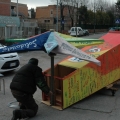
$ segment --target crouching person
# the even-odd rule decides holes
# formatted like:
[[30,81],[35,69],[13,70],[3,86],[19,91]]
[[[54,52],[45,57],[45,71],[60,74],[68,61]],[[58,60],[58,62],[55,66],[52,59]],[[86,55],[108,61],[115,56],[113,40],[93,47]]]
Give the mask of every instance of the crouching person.
[[10,86],[10,87],[12,94],[20,104],[20,109],[17,109],[13,111],[13,116],[11,120],[14,120],[28,118],[34,117],[37,113],[38,109],[38,106],[35,101],[33,97],[33,95],[36,91],[38,86],[45,94],[52,94],[52,93],[49,88],[44,78],[44,75],[42,74],[42,70],[39,66],[38,68],[38,59],[34,58],[31,58],[28,63],[19,69],[13,78],[11,83]]

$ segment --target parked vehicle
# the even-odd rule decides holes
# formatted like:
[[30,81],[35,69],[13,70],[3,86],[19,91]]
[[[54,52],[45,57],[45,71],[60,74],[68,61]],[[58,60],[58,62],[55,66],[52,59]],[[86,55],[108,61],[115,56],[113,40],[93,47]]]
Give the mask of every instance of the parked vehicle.
[[120,27],[112,27],[108,29],[110,30],[108,31],[120,31]]
[[71,29],[67,32],[72,36],[83,36],[84,34],[84,32],[82,28],[80,27],[71,27]]
[[84,35],[86,35],[84,36],[89,35],[89,31],[87,29],[83,29]]
[[[18,54],[15,52],[16,53],[12,53],[0,54],[0,73],[3,73],[4,72],[16,70],[18,67],[19,69],[20,63],[20,62]],[[0,45],[0,49],[5,47],[7,47],[1,44]]]

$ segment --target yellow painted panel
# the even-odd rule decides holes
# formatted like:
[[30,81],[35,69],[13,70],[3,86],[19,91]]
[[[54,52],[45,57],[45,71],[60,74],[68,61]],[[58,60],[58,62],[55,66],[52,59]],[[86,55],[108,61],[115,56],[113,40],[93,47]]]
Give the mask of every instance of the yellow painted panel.
[[81,100],[95,92],[119,79],[120,77],[120,73],[119,75],[120,68],[112,71],[113,72],[107,73],[109,74],[103,75],[99,74],[96,70],[93,69],[88,67],[85,67],[80,70],[81,69],[76,70],[78,71],[74,73],[76,74],[70,76],[64,80],[63,81],[63,109],[70,106],[71,105]]

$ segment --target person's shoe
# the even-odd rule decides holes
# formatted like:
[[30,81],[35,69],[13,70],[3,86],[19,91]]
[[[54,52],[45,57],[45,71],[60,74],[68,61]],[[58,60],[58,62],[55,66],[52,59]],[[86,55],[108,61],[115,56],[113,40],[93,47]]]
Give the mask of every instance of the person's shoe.
[[21,114],[20,110],[14,110],[13,112],[13,116],[11,120],[18,120],[16,119],[20,118]]

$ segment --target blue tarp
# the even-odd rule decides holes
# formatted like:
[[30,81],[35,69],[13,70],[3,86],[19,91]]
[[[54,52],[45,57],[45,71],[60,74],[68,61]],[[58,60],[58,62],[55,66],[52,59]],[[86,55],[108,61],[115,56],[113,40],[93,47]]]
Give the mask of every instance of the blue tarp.
[[44,50],[44,45],[48,39],[49,36],[51,32],[50,31],[45,33],[44,33],[40,35],[38,35],[28,39],[29,40],[26,40],[17,44],[14,44],[10,46],[0,49],[0,53],[7,53],[12,52],[27,51],[31,51],[40,50]]

